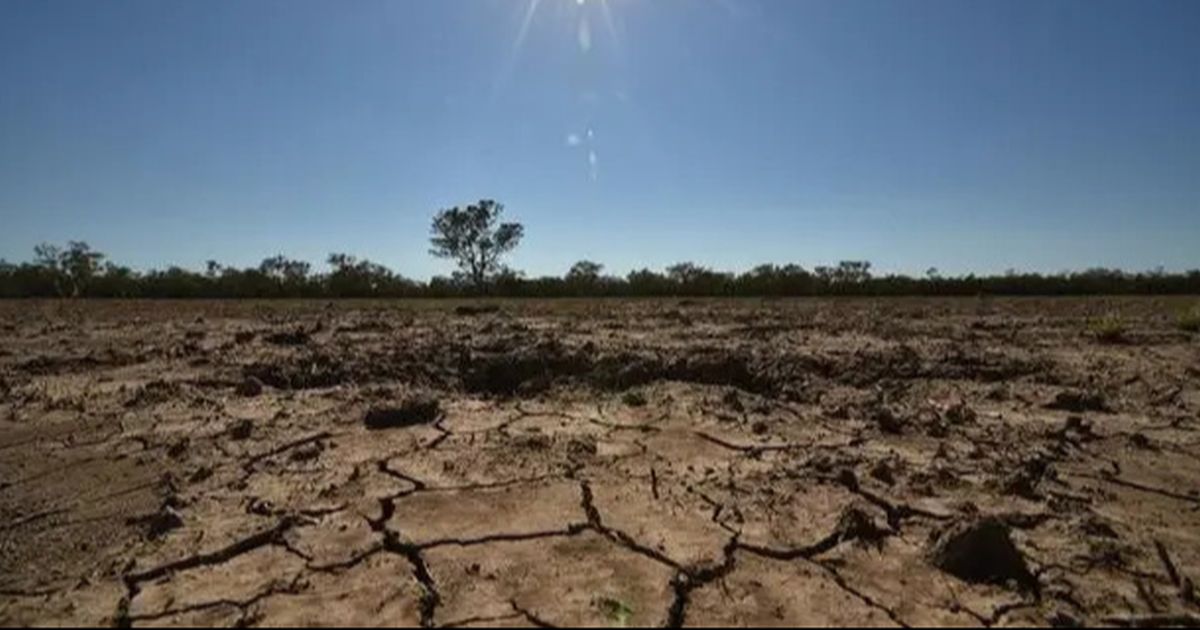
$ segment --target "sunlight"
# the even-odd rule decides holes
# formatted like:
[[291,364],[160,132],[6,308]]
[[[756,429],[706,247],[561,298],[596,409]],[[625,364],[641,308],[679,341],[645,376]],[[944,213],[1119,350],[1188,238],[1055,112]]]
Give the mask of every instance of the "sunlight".
[[585,53],[590,51],[592,42],[589,22],[585,16],[579,21],[578,36],[578,43],[581,50]]
[[541,0],[528,0],[528,4],[519,30],[514,42],[512,52],[514,56],[519,55],[521,49],[523,45],[533,18],[536,13]]
[[[617,30],[609,0],[560,0],[557,4],[552,0],[549,4],[551,9],[558,8],[554,18],[574,21],[574,43],[580,55],[593,54],[597,38],[607,35],[610,51],[619,55],[620,49]],[[543,8],[544,0],[525,0],[519,28],[513,41],[508,62],[496,81],[493,91],[493,100],[502,84],[506,83],[522,55],[535,20],[539,18],[539,10]],[[597,182],[599,175],[599,157],[595,142],[595,132],[590,122],[581,131],[570,131],[563,136],[563,145],[569,150],[579,150],[584,157],[589,180]],[[596,98],[595,90],[583,89],[580,99],[585,104],[593,103]],[[603,21],[604,30],[599,33],[593,31],[593,22],[597,20],[596,11],[600,13],[599,19]],[[618,93],[617,98],[624,98]]]
[[[609,36],[615,47],[617,40],[617,32],[609,0],[566,0],[573,3],[585,11],[579,15],[579,22],[576,29],[578,46],[585,53],[591,50],[593,42],[590,22],[588,16],[589,6],[597,6],[601,13]],[[543,0],[527,0],[519,29],[512,46],[512,54],[515,59],[520,53],[528,36],[533,21]]]

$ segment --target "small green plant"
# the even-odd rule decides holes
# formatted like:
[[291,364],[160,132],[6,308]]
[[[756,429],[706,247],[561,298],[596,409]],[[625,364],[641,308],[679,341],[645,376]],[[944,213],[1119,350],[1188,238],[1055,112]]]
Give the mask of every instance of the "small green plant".
[[1177,325],[1181,330],[1194,333],[1200,331],[1200,304],[1196,304],[1190,309],[1180,313],[1177,321]]
[[1103,343],[1118,343],[1124,340],[1127,330],[1127,326],[1122,318],[1116,315],[1107,315],[1102,317],[1089,320],[1087,324],[1087,328],[1091,335],[1099,341]]
[[634,612],[630,606],[624,602],[616,599],[605,597],[595,599],[595,603],[599,608],[607,620],[612,624],[619,627],[624,627],[628,625],[633,616]]

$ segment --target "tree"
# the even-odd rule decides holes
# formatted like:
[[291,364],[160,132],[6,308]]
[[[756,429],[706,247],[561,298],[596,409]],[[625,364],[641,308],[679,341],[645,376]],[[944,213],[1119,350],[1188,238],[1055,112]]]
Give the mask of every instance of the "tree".
[[670,295],[674,287],[671,282],[664,276],[649,269],[632,270],[627,276],[626,281],[629,292],[634,295]]
[[277,296],[296,297],[301,297],[306,293],[311,266],[308,262],[289,259],[281,254],[265,259],[261,262],[257,270],[260,275],[274,284],[273,294]]
[[351,255],[340,253],[331,253],[326,261],[334,270],[326,277],[327,292],[336,297],[363,297],[381,295],[402,295],[410,288],[410,282],[383,266],[365,259],[361,260]]
[[441,210],[433,217],[430,254],[437,257],[453,259],[476,290],[484,289],[489,279],[505,268],[500,261],[501,256],[513,250],[519,243],[525,230],[520,223],[498,223],[504,206],[493,200],[481,200],[477,204]]
[[719,295],[727,293],[733,278],[731,274],[716,272],[710,269],[691,262],[683,262],[667,267],[667,278],[675,284],[676,292],[691,295]]
[[581,260],[572,265],[566,276],[568,282],[583,284],[589,284],[593,283],[599,278],[604,266],[605,265],[596,262],[585,260]]
[[704,275],[709,270],[691,262],[681,262],[666,268],[667,277],[683,286],[694,282]]
[[813,276],[798,264],[790,264],[779,266],[772,264],[762,264],[739,276],[735,281],[738,292],[745,295],[806,295],[813,293]]
[[105,263],[103,273],[96,276],[89,286],[89,294],[96,297],[118,297],[125,298],[137,296],[139,288],[138,284],[139,276],[133,270],[126,266],[119,265],[110,261]]
[[79,297],[84,294],[89,283],[99,270],[105,257],[103,253],[92,251],[89,245],[82,241],[70,241],[66,250],[51,244],[42,244],[35,247],[35,256],[38,266],[43,268],[53,276],[57,294],[61,297]]
[[863,284],[871,279],[871,274],[870,270],[871,264],[869,261],[840,261],[834,272],[834,276],[835,282],[846,284]]
[[596,294],[602,282],[601,274],[604,266],[602,264],[586,260],[582,260],[574,263],[563,279],[563,283],[571,294],[578,295]]

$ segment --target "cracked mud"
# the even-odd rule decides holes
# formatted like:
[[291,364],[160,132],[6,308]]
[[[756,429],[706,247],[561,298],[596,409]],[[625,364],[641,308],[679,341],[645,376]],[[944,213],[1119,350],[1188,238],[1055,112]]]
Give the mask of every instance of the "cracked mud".
[[[1121,300],[529,301],[479,308],[448,303],[0,303],[0,625],[661,625],[1196,625],[1200,610],[1200,340],[1170,326],[1171,300]],[[1123,344],[1104,344],[1086,335],[1085,319],[1115,308],[1132,324]]]

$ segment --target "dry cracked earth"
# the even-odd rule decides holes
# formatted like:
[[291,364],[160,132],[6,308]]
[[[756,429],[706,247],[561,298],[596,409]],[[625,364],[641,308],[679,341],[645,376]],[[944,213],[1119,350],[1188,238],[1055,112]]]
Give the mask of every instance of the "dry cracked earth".
[[[1200,339],[1173,328],[1171,299],[1112,300],[681,300],[460,303],[18,302],[0,304],[0,625],[723,625],[1184,625],[1200,623],[1200,423]],[[1120,340],[1103,342],[1088,333],[1088,317],[1118,311],[1128,327]]]

